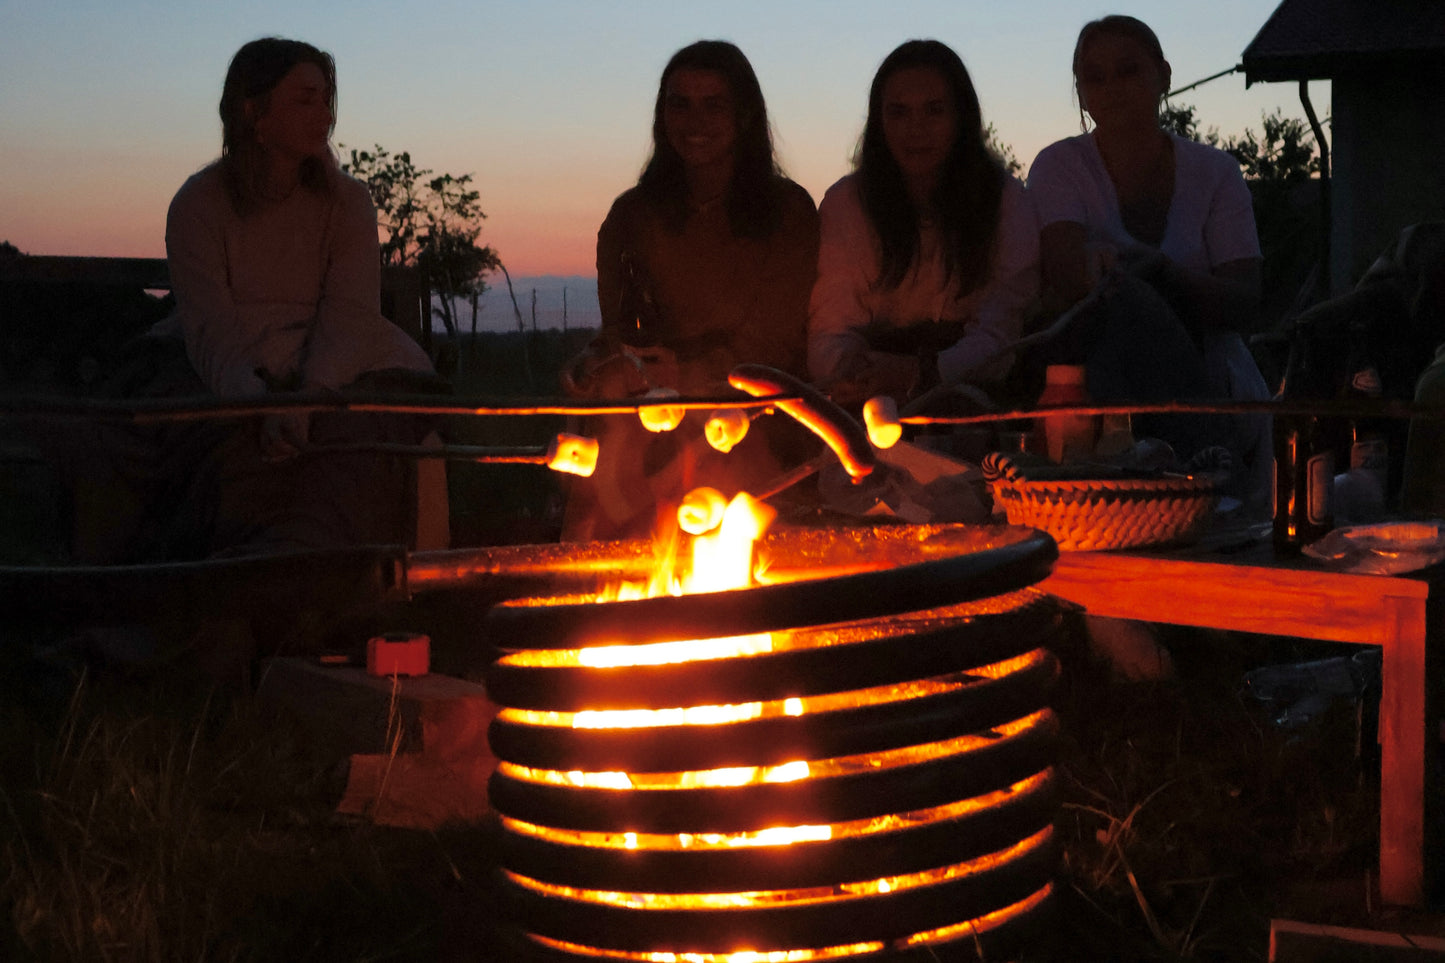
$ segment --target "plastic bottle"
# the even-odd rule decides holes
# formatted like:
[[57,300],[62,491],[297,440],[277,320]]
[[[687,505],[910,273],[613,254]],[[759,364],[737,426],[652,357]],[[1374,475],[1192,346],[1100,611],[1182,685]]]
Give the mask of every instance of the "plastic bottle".
[[[1074,414],[1044,415],[1044,431],[1046,448],[1049,459],[1056,463],[1072,460],[1087,459],[1093,455],[1098,431],[1098,421],[1095,416]],[[1040,408],[1088,405],[1090,400],[1085,387],[1085,368],[1080,365],[1051,365],[1046,368],[1046,384],[1037,402]]]

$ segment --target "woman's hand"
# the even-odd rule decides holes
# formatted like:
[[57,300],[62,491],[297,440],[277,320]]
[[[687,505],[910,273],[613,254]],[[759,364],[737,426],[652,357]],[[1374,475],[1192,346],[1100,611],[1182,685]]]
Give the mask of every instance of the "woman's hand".
[[869,350],[860,353],[845,375],[828,386],[828,393],[834,402],[845,407],[860,406],[870,398],[879,395],[886,395],[901,403],[907,399],[918,384],[920,376],[920,365],[917,356],[887,353]]
[[677,364],[674,353],[662,347],[636,349],[620,346],[613,350],[600,350],[591,346],[561,370],[561,388],[568,396],[580,398],[628,398],[642,395],[652,388],[660,386],[673,387],[677,382]]
[[260,428],[260,447],[263,460],[270,462],[285,461],[297,456],[307,446],[311,413],[306,411],[276,413],[264,416]]
[[1159,287],[1168,283],[1174,268],[1173,262],[1160,250],[1143,244],[1135,244],[1118,251],[1118,265],[1121,270]]

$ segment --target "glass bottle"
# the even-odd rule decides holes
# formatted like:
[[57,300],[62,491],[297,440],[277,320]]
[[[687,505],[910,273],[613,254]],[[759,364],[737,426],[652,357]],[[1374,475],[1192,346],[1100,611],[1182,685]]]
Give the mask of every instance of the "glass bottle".
[[[1298,555],[1303,547],[1326,534],[1333,526],[1334,452],[1319,416],[1312,414],[1289,414],[1275,416],[1273,432],[1275,470],[1274,474],[1273,545],[1277,555]],[[1285,375],[1278,397],[1282,400],[1298,400],[1310,380],[1311,351],[1309,330],[1296,326]]]
[[657,310],[651,280],[639,257],[629,250],[621,254],[619,305],[618,318],[621,326],[618,332],[621,341],[631,347],[652,347],[659,343],[660,335]]
[[[1389,452],[1386,423],[1380,419],[1361,416],[1350,419],[1349,471],[1367,476],[1377,490],[1382,508],[1389,489]],[[1346,368],[1348,380],[1341,392],[1343,400],[1377,400],[1383,396],[1383,385],[1369,345],[1369,332],[1363,325],[1355,324],[1350,327],[1350,348]]]

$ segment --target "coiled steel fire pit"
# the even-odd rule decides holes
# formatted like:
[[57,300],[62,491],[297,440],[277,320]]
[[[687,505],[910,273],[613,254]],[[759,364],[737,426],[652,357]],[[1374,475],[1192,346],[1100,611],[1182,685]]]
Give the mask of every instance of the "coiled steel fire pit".
[[[501,887],[519,957],[549,960],[766,961],[1006,958],[1037,938],[1057,863],[1052,827],[1058,805],[1052,768],[1056,723],[1045,701],[1058,666],[1045,647],[1058,627],[1058,609],[1032,585],[1046,577],[1057,552],[1049,537],[1027,529],[902,525],[875,529],[793,530],[763,540],[768,584],[732,591],[601,603],[594,592],[523,599],[494,607],[485,620],[490,640],[505,653],[487,672],[488,692],[502,708],[490,732],[498,764],[489,792],[501,829]],[[619,569],[639,548],[618,542]]]

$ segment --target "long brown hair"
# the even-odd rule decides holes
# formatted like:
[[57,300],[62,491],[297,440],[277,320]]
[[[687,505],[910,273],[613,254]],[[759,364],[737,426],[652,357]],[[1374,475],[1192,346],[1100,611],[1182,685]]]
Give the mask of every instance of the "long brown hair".
[[[334,123],[336,104],[336,67],[331,55],[306,42],[270,37],[248,42],[232,57],[226,76],[219,108],[223,131],[223,140],[220,164],[228,192],[238,213],[245,214],[254,210],[261,204],[265,173],[264,154],[256,134],[255,119],[268,109],[271,94],[284,77],[297,65],[307,63],[316,65],[324,76]],[[308,157],[301,163],[300,185],[319,193],[328,193],[331,188],[331,166],[322,157]],[[247,108],[255,103],[254,113]]]
[[988,278],[1006,174],[1003,164],[986,145],[978,98],[964,63],[950,47],[936,40],[909,40],[887,55],[876,73],[870,90],[868,116],[855,161],[864,211],[880,242],[880,273],[873,286],[882,291],[899,287],[919,256],[921,213],[910,199],[900,167],[886,144],[883,128],[883,93],[888,80],[901,69],[920,68],[934,70],[948,83],[956,118],[954,140],[935,186],[929,212],[940,227],[946,280],[957,283],[961,294],[980,288]]
[[687,190],[683,160],[667,138],[664,115],[668,79],[679,69],[694,69],[715,72],[723,78],[732,94],[736,132],[733,174],[724,200],[732,232],[739,237],[759,238],[768,236],[782,223],[782,172],[777,162],[765,103],[757,76],[743,52],[729,41],[701,40],[679,50],[672,56],[662,73],[654,112],[652,153],[639,178],[638,187],[661,208],[673,229],[680,231],[687,215]]

